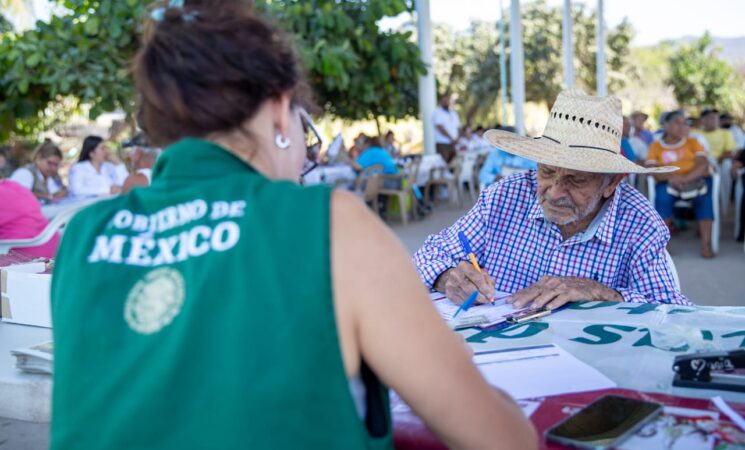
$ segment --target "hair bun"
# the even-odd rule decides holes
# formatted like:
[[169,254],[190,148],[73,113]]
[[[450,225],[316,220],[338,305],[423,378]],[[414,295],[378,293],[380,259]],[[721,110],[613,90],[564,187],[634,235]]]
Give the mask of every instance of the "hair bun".
[[184,2],[172,1],[159,3],[161,21],[151,22],[154,26],[146,33],[143,46],[136,56],[133,73],[139,96],[138,121],[154,145],[163,147],[186,136],[202,137],[215,132],[237,129],[253,116],[264,101],[287,93],[292,95],[295,102],[305,103],[307,93],[292,40],[274,25],[253,13],[250,2],[243,0],[188,0]]

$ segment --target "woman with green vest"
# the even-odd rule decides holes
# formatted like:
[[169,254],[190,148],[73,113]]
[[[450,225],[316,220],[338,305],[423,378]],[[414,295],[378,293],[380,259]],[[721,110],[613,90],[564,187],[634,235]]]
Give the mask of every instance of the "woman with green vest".
[[537,440],[531,424],[507,395],[488,386],[472,363],[461,339],[449,330],[433,308],[404,249],[389,230],[355,197],[323,186],[301,187],[296,183],[306,162],[308,138],[314,128],[303,106],[307,97],[296,55],[287,37],[237,0],[172,2],[153,10],[143,46],[135,59],[134,74],[139,97],[139,123],[155,146],[167,147],[154,167],[152,185],[88,207],[69,224],[56,261],[52,290],[55,361],[51,449],[367,449],[392,447],[392,431],[386,386],[393,388],[449,446],[456,448],[536,448]]
[[63,198],[67,196],[68,192],[63,182],[58,173],[58,170],[63,158],[62,152],[55,144],[50,141],[45,141],[34,152],[33,162],[19,168],[13,172],[10,178],[31,191],[34,195],[43,205]]

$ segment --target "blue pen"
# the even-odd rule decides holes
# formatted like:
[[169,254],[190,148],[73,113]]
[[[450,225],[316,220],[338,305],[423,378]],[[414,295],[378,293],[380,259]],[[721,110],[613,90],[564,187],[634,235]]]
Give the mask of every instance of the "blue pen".
[[[483,273],[471,248],[468,239],[462,231],[459,231],[458,234],[459,239],[464,250],[473,266],[479,273]],[[495,303],[493,298],[490,304],[494,305]]]
[[474,291],[457,310],[453,317],[454,319],[463,309],[463,311],[467,311],[475,302],[478,296],[478,291]]

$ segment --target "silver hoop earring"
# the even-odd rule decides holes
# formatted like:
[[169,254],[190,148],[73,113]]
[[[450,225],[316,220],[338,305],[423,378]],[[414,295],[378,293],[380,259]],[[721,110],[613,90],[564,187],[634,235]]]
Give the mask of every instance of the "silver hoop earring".
[[283,136],[279,133],[277,133],[275,137],[275,145],[280,149],[287,149],[290,145],[290,139]]

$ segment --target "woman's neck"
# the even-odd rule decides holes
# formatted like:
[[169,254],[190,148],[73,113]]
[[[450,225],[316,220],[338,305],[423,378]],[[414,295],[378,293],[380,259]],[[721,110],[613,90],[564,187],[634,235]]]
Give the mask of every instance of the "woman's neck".
[[206,138],[240,159],[257,171],[266,177],[272,179],[276,178],[276,169],[273,163],[268,158],[264,157],[264,152],[257,150],[251,152],[246,149],[255,147],[255,143],[251,142],[247,139],[230,135],[211,135]]
[[92,160],[89,160],[91,164],[97,172],[100,172],[101,168],[103,162],[101,161],[97,162]]

